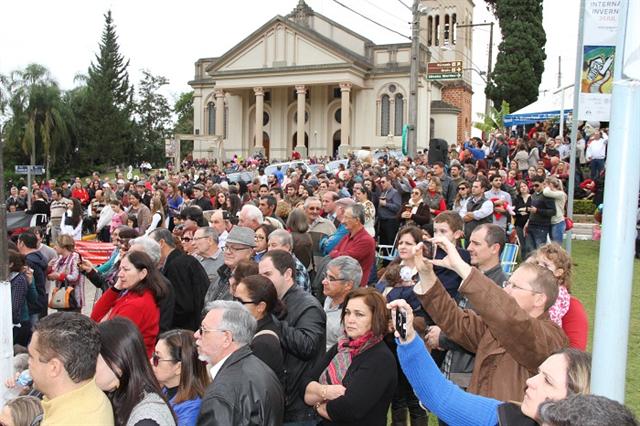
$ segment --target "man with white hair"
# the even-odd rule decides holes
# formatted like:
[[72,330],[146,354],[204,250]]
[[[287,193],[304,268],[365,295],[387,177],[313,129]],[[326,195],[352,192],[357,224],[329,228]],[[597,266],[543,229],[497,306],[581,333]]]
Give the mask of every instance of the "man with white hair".
[[245,204],[242,208],[239,214],[239,221],[238,225],[244,227],[251,228],[254,232],[264,222],[264,218],[262,213],[259,208],[252,204]]
[[216,230],[218,234],[218,245],[221,249],[225,247],[227,237],[234,225],[230,222],[230,216],[228,212],[224,210],[218,209],[213,212],[209,220],[210,226]]
[[244,424],[267,425],[282,425],[284,414],[284,393],[278,378],[270,368],[254,355],[249,346],[254,336],[257,325],[256,320],[243,305],[237,302],[218,300],[207,305],[208,311],[195,335],[199,358],[207,363],[212,382],[207,388],[203,397],[197,425],[237,425]]
[[309,228],[308,232],[312,233],[314,232],[327,235],[331,235],[335,233],[336,229],[332,222],[320,216],[322,209],[322,202],[316,197],[307,197],[304,203],[304,210],[309,224]]
[[293,252],[293,240],[292,236],[288,231],[281,229],[276,229],[268,236],[268,251],[275,250],[283,250],[291,254],[295,262],[296,267],[294,279],[295,283],[301,288],[307,292],[311,291],[310,284],[311,284],[309,275],[307,269],[301,261],[297,258]]

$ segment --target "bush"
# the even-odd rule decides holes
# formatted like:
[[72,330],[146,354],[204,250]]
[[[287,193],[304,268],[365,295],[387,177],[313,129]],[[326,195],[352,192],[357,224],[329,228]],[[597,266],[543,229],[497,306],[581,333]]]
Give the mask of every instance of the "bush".
[[573,213],[578,214],[593,215],[596,209],[596,207],[592,200],[578,199],[574,201],[574,208]]

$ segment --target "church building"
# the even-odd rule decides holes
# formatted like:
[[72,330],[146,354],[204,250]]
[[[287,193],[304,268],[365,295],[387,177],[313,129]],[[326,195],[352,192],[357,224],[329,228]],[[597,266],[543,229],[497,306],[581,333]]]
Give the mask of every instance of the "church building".
[[[333,155],[351,150],[401,146],[403,126],[408,123],[411,43],[377,44],[343,25],[312,10],[303,0],[286,16],[277,15],[221,56],[199,59],[195,64],[195,78],[189,82],[194,92],[194,158],[231,158],[235,154],[247,156],[260,151],[273,161],[289,158],[293,149],[301,152],[303,157]],[[431,137],[443,138],[451,144],[462,141],[471,131],[471,73],[465,69],[462,79],[446,81],[427,81],[427,62],[462,60],[471,56],[471,31],[457,31],[456,22],[471,22],[473,7],[471,0],[422,0],[427,10],[421,18],[421,40],[418,94],[417,149],[425,150]]]

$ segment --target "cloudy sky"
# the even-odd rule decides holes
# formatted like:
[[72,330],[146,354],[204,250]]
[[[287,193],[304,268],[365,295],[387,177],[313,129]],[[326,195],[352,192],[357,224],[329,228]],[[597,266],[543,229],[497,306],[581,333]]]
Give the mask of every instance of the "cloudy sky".
[[[190,87],[186,84],[193,77],[193,63],[200,57],[219,56],[277,14],[286,15],[296,6],[297,0],[196,1],[192,0],[173,1],[127,0],[33,0],[4,2],[0,16],[0,72],[5,74],[35,62],[46,66],[63,89],[74,88],[74,75],[85,73],[96,52],[104,21],[103,15],[108,9],[112,10],[122,52],[130,61],[130,74],[134,82],[139,81],[141,68],[169,78],[170,84],[166,92],[172,100]],[[544,0],[544,25],[547,35],[545,71],[540,90],[552,90],[557,87],[558,57],[562,56],[562,85],[571,84],[574,78],[579,0]],[[306,0],[313,9],[380,44],[407,41],[400,36],[376,26],[346,10],[332,0]],[[402,33],[409,35],[410,12],[400,4],[400,0],[341,0],[341,2]],[[473,62],[482,70],[486,69],[489,36],[487,26],[474,29],[474,47]],[[483,111],[484,99],[482,94],[485,84],[475,75],[474,82],[474,112]],[[475,0],[474,23],[492,21],[492,15],[486,11],[483,0]],[[499,42],[499,29],[494,36],[494,55]],[[409,5],[412,0],[403,0]]]

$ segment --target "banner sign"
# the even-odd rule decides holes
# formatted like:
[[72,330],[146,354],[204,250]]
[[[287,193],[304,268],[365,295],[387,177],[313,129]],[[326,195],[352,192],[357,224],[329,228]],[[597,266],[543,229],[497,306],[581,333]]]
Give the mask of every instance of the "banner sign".
[[427,80],[439,80],[462,79],[462,61],[450,61],[448,62],[442,62],[428,63],[427,70]]
[[584,39],[582,49],[582,57],[580,62],[582,71],[579,98],[579,108],[578,119],[590,121],[610,121],[611,96],[613,85],[613,81],[615,54],[615,47],[617,38],[618,18],[621,0],[586,0],[583,28]]

